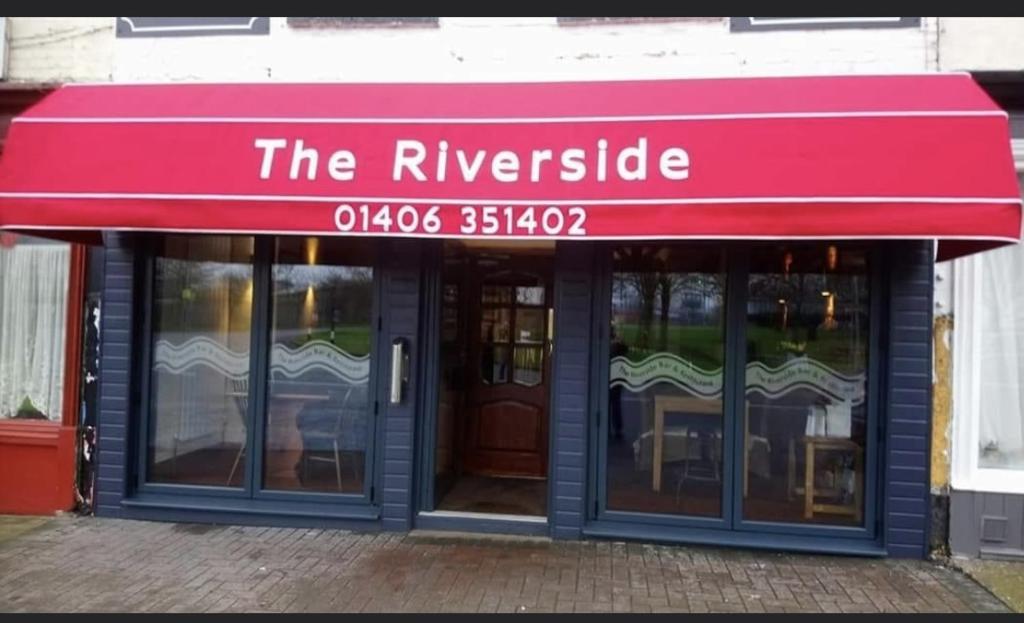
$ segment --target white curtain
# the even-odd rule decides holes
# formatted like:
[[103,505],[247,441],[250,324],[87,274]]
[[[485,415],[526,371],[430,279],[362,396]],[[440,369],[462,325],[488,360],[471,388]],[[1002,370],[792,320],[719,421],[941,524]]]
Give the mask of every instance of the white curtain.
[[27,397],[33,406],[52,420],[60,421],[61,415],[65,353],[65,339],[70,253],[70,246],[65,244],[18,244],[12,247],[0,247],[0,417],[13,417]]
[[1010,246],[1005,248],[979,254],[970,260],[980,263],[981,300],[975,302],[979,317],[978,330],[980,363],[979,374],[980,403],[979,424],[979,467],[1024,469],[1024,365],[1024,284],[1021,280],[1024,275],[1024,247]]

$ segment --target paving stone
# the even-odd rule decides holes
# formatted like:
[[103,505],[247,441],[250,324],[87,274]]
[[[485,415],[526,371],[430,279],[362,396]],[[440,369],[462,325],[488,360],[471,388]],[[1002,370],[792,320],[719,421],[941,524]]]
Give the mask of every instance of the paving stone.
[[311,612],[1006,612],[1002,602],[962,573],[931,562],[802,555],[605,541],[568,542],[474,535],[366,533],[332,530],[202,525],[134,521],[66,515],[43,522],[0,542],[0,612],[221,612],[226,611]]

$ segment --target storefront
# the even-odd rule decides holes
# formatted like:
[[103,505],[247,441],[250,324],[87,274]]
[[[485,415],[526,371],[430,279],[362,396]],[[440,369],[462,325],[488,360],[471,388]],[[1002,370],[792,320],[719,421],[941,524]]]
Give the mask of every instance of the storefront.
[[[0,233],[0,514],[49,514],[75,508],[75,466],[79,417],[79,381],[86,246],[5,231]],[[36,84],[0,84],[0,154],[11,119],[44,97],[53,87]]]
[[605,537],[921,557],[927,544],[932,262],[1019,240],[1021,212],[1005,115],[965,74],[582,83],[403,85],[125,85],[64,87],[17,120],[1,167],[0,224],[9,229],[102,235],[105,263],[96,513],[119,517],[403,530],[428,528],[544,534],[567,539]]

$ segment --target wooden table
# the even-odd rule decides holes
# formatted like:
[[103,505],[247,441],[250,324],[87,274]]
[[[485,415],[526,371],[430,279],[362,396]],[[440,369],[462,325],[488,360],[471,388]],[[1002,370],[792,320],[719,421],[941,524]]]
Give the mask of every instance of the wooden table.
[[662,474],[662,463],[664,451],[664,421],[666,412],[681,412],[697,414],[723,416],[722,402],[718,400],[710,400],[693,397],[662,395],[655,395],[652,471],[652,489],[657,492],[661,490]]
[[[863,448],[852,439],[810,436],[805,436],[801,439],[805,449],[804,494],[804,519],[812,519],[816,512],[854,516],[859,523],[862,519],[863,461]],[[852,504],[815,504],[815,495],[836,495],[839,489],[831,490],[816,489],[814,481],[815,468],[814,464],[816,453],[830,451],[851,452],[854,457],[854,487]],[[790,462],[790,479],[792,482],[795,461],[791,453]]]
[[[265,452],[273,451],[276,456],[274,461],[267,461],[265,457],[264,481],[294,478],[294,467],[301,458],[303,444],[296,420],[299,413],[304,405],[311,402],[324,402],[332,399],[329,394],[314,394],[279,392],[268,392],[268,402],[274,406],[267,409],[266,425],[263,445]],[[231,391],[226,394],[233,398],[248,397],[246,392]]]

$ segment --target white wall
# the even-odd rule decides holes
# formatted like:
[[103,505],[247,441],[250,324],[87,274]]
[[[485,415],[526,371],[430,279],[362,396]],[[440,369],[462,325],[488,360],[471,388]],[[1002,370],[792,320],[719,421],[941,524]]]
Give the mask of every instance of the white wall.
[[1024,71],[1024,17],[945,17],[940,19],[939,48],[940,69],[944,71],[960,70],[979,71]]
[[269,36],[121,39],[115,44],[114,79],[120,81],[183,80],[382,81],[479,81],[612,79],[817,73],[918,72],[934,69],[936,21],[929,19],[919,28],[892,30],[865,30],[730,32],[727,19],[613,25],[559,26],[553,18],[442,18],[438,28],[298,28],[288,25],[285,18],[272,18]]
[[13,81],[46,82],[87,81],[106,81],[111,80],[114,42],[114,17],[56,18],[9,17],[8,21],[9,39],[8,80]]
[[923,72],[937,69],[937,18],[923,18],[920,28],[742,32],[730,32],[728,18],[691,18],[679,21],[596,25],[559,26],[554,18],[442,18],[438,28],[299,28],[288,25],[284,17],[271,18],[270,35],[142,38],[114,38],[114,17],[96,18],[12,18],[11,80],[113,81],[486,81],[624,79],[713,76]]

